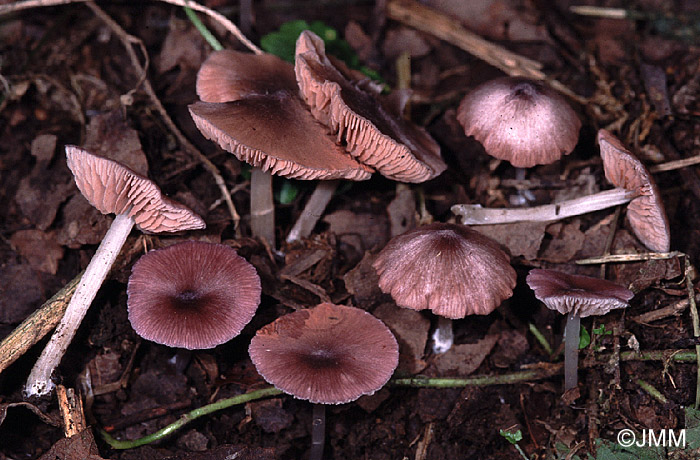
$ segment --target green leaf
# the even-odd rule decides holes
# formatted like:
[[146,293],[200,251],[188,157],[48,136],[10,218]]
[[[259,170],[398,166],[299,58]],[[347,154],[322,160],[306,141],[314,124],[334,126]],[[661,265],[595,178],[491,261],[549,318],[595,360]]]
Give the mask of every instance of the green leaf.
[[591,342],[591,338],[589,333],[588,332],[585,327],[581,326],[580,329],[580,337],[578,349],[583,349],[587,347]]
[[592,329],[592,333],[598,335],[612,335],[613,331],[611,330],[606,330],[605,324],[601,324],[599,327],[595,328]]
[[275,197],[280,204],[290,204],[297,197],[299,190],[299,186],[293,181],[284,179],[281,186],[275,195]]
[[661,447],[649,446],[642,446],[632,445],[628,447],[624,447],[617,443],[602,439],[596,439],[596,460],[663,460],[667,459],[665,449]]
[[514,432],[508,431],[501,429],[500,428],[499,433],[502,437],[503,437],[509,442],[514,445],[518,443],[522,438],[522,434],[521,430],[518,430]]

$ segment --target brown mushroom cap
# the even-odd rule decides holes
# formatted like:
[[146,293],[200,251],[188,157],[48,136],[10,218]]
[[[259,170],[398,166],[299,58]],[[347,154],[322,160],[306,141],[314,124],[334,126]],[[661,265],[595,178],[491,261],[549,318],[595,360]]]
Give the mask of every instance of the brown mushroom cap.
[[188,241],[150,252],[141,257],[133,267],[127,288],[129,319],[135,331],[143,338],[165,345],[190,349],[211,348],[228,341],[237,336],[254,315],[261,298],[260,279],[254,267],[237,254],[236,250],[224,245],[193,241]]
[[387,383],[398,363],[398,344],[392,333],[381,321],[365,311],[357,308],[324,303],[313,308],[300,310],[283,316],[259,330],[249,346],[249,354],[258,371],[264,379],[279,389],[298,398],[324,404],[337,404],[350,402],[363,395],[372,394]]
[[531,289],[535,292],[535,296],[549,308],[566,315],[573,314],[583,317],[594,315],[604,315],[612,309],[629,307],[628,301],[635,295],[632,291],[614,283],[606,280],[585,276],[568,274],[554,270],[534,269],[528,273],[526,280]]
[[524,168],[542,164],[549,164],[570,153],[576,146],[581,123],[577,115],[560,94],[542,83],[519,77],[503,77],[483,83],[466,95],[460,103],[457,113],[457,118],[468,136],[472,136],[483,145],[487,153],[499,159],[507,160],[514,166]]
[[439,146],[425,130],[389,113],[373,95],[361,89],[356,82],[349,81],[331,62],[325,55],[325,46],[322,40],[312,32],[304,30],[298,39],[295,58],[295,70],[300,90],[314,117],[336,134],[338,141],[346,141],[348,152],[360,162],[373,168],[390,179],[406,182],[422,182],[437,176],[447,168],[441,158]]
[[195,123],[204,136],[212,140],[241,160],[274,174],[297,179],[336,179],[365,180],[371,176],[372,169],[357,162],[340,146],[336,144],[328,130],[313,118],[299,96],[292,65],[270,55],[253,55],[232,51],[220,51],[212,54],[199,71],[197,81],[197,91],[202,101],[189,106],[190,112]]
[[142,230],[155,233],[164,232],[173,232],[205,228],[205,223],[201,218],[186,207],[162,195],[158,186],[147,178],[112,160],[98,156],[76,146],[66,145],[67,163],[73,174],[78,188],[88,201],[102,213],[126,214],[134,219],[136,225]]
[[511,296],[516,283],[516,274],[509,261],[508,257],[493,240],[463,225],[437,223],[420,227],[393,238],[378,255],[373,265],[379,276],[379,286],[383,292],[391,294],[398,306],[419,310],[429,308],[436,314],[453,319],[463,318],[467,315],[476,314],[486,315],[498,307],[503,300]]
[[615,186],[634,191],[640,195],[630,202],[627,208],[627,215],[631,228],[640,241],[647,247],[653,251],[660,252],[668,252],[670,248],[670,227],[658,189],[652,177],[641,161],[625,148],[615,136],[606,130],[602,129],[598,133],[598,140],[601,156],[603,160],[606,178]]

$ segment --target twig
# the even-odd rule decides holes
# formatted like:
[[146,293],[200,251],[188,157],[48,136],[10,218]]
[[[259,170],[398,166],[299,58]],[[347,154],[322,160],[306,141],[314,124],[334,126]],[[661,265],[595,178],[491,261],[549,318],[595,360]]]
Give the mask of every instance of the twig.
[[[685,276],[692,322],[693,330],[693,334],[697,341],[698,337],[700,337],[700,320],[695,299],[694,287],[692,280],[692,275],[695,271],[687,254],[684,258],[685,264]],[[697,372],[696,381],[696,399],[694,408],[697,409],[700,405],[700,344],[696,344],[695,347],[698,363],[696,371]]]
[[82,400],[79,395],[72,389],[67,389],[62,385],[57,385],[57,396],[59,405],[59,409],[62,417],[65,438],[69,438],[83,431],[87,428],[87,424],[83,408]]
[[435,36],[452,44],[466,51],[511,76],[522,76],[536,80],[545,80],[555,89],[582,104],[587,103],[586,99],[575,93],[559,81],[548,78],[542,70],[542,64],[536,61],[512,52],[500,46],[489,42],[465,29],[459,21],[412,0],[390,0],[387,4],[387,16],[391,19],[398,21]]
[[[97,5],[91,1],[87,1],[87,5],[121,40],[133,65],[140,74],[144,75],[141,85],[153,103],[167,127],[176,137],[185,150],[197,157],[213,177],[229,210],[238,236],[240,231],[238,227],[240,219],[225,183],[217,167],[186,138],[172,120],[157,96],[146,75],[146,70],[141,64],[131,45],[133,43],[142,43],[139,39],[130,35]],[[175,3],[175,0],[171,0],[167,3]],[[189,5],[194,10],[194,3]],[[147,56],[145,49],[143,53]]]
[[552,356],[553,351],[550,344],[541,332],[537,328],[533,323],[528,323],[529,330],[538,342],[544,348],[548,355]]
[[192,421],[200,417],[232,406],[267,397],[283,393],[276,388],[270,387],[221,400],[216,402],[191,411],[183,415],[175,422],[149,435],[135,440],[127,441],[117,440],[105,431],[100,428],[100,434],[105,441],[114,449],[128,449],[137,447],[151,443],[161,439],[175,432]]
[[640,387],[648,393],[655,399],[662,404],[667,404],[668,400],[661,392],[652,385],[645,381],[641,379],[637,379],[636,382]]
[[[689,307],[689,299],[682,299],[674,303],[665,307],[657,309],[629,318],[632,321],[642,324],[646,324],[672,316],[680,316],[685,309]],[[696,300],[697,302],[697,295]]]
[[575,260],[575,263],[581,265],[586,265],[608,263],[619,263],[636,262],[652,260],[667,260],[686,255],[677,251],[673,251],[666,253],[649,253],[627,254],[615,254],[599,257]]
[[68,304],[79,282],[83,272],[81,272],[45,303],[28,317],[16,328],[0,342],[0,373],[26,352],[30,348],[39,341],[57,325],[63,315]]
[[[249,49],[256,54],[261,54],[264,52],[249,40],[240,30],[236,25],[223,15],[214,10],[189,0],[155,0],[166,3],[190,8],[196,11],[201,12],[209,16],[221,24],[224,28]],[[0,5],[0,16],[9,13],[31,8],[61,5],[76,3],[87,2],[92,0],[24,0],[4,5]]]

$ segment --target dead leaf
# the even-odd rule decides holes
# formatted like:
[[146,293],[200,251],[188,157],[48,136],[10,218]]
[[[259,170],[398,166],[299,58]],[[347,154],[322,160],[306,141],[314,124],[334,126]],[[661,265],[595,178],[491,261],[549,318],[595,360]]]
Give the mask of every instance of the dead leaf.
[[491,356],[491,361],[495,367],[503,368],[507,368],[514,364],[519,360],[521,356],[529,350],[529,345],[526,337],[523,333],[516,329],[504,329],[500,334],[496,347]]
[[138,133],[127,125],[123,118],[121,110],[114,110],[110,112],[100,114],[92,117],[86,129],[86,139],[83,147],[92,153],[120,162],[139,174],[147,177],[148,171],[148,162],[142,148]]
[[549,225],[546,230],[548,234],[552,235],[553,239],[547,243],[540,256],[540,259],[554,263],[564,263],[570,261],[574,256],[583,246],[585,239],[584,233],[580,231],[580,219],[574,219],[570,222],[559,222]]
[[253,401],[248,404],[251,410],[251,415],[256,424],[264,431],[268,433],[278,433],[282,430],[290,427],[294,420],[294,416],[284,409],[282,403],[282,399],[278,398],[268,399],[269,400]]
[[56,240],[55,231],[46,232],[34,229],[16,231],[10,238],[10,242],[15,249],[21,256],[25,258],[33,269],[54,275],[56,274],[58,267],[58,263],[63,256],[63,248]]
[[377,307],[372,313],[386,324],[395,336],[399,345],[399,360],[398,369],[408,374],[414,375],[425,369],[426,363],[423,358],[431,322],[418,311],[398,307],[392,303],[386,303]]
[[401,234],[416,227],[417,223],[417,216],[416,205],[413,191],[409,188],[402,187],[397,192],[395,198],[391,201],[387,207],[387,213],[389,217],[390,227],[390,236],[393,237]]
[[493,239],[500,244],[506,247],[512,256],[521,256],[528,260],[532,260],[537,259],[538,253],[544,236],[547,223],[539,222],[521,222],[510,224],[488,225],[473,226],[471,228]]
[[83,245],[100,243],[111,224],[112,218],[102,214],[87,201],[82,195],[78,193],[71,198],[66,204],[63,209],[63,225],[57,232],[56,236],[58,243],[73,249],[79,248]]
[[393,60],[403,53],[408,53],[412,58],[416,58],[425,56],[431,51],[431,47],[418,31],[404,27],[396,29],[391,29],[387,32],[385,40],[382,48],[383,52],[387,59]]
[[28,264],[21,264],[9,263],[0,267],[0,279],[2,279],[2,283],[0,283],[0,323],[11,324],[17,324],[26,318],[34,309],[40,305],[44,297],[44,294],[41,289],[41,281],[37,275]]
[[378,275],[372,265],[377,255],[367,251],[360,262],[352,269],[345,274],[343,278],[347,291],[354,296],[356,305],[360,306],[376,302],[382,298],[383,294],[378,285]]
[[328,215],[322,220],[330,225],[330,231],[336,235],[341,236],[346,236],[353,235],[359,237],[362,247],[357,249],[364,250],[382,246],[388,241],[389,231],[389,225],[387,216],[383,214],[357,214],[348,210],[340,210]]
[[63,438],[58,441],[46,452],[38,460],[104,460],[99,454],[94,438],[90,429],[87,429],[69,438]]
[[433,356],[433,363],[439,375],[446,376],[466,376],[474,372],[482,363],[485,358],[489,355],[496,344],[500,336],[499,334],[490,334],[473,344],[464,344],[454,345],[445,353]]

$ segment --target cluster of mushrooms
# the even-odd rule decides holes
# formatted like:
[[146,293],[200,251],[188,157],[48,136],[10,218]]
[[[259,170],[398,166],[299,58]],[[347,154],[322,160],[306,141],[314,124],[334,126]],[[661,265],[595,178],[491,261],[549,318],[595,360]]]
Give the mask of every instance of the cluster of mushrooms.
[[[380,103],[374,86],[325,55],[323,41],[307,30],[298,40],[294,67],[270,55],[252,55],[231,51],[217,51],[201,66],[196,85],[201,101],[190,106],[192,117],[204,135],[263,173],[301,179],[367,179],[374,171],[401,182],[420,182],[436,177],[446,168],[436,143],[424,130],[402,119],[399,101],[393,111]],[[389,293],[398,306],[418,310],[429,309],[440,318],[460,319],[472,314],[487,315],[513,294],[517,279],[509,257],[497,243],[466,225],[514,220],[552,220],[567,217],[570,209],[587,212],[602,204],[610,206],[630,202],[626,212],[632,229],[644,245],[659,253],[669,251],[668,223],[656,187],[645,167],[610,133],[601,129],[598,140],[607,178],[617,187],[599,197],[585,197],[573,205],[558,203],[546,209],[492,210],[458,204],[452,210],[463,218],[464,224],[440,223],[424,225],[393,238],[378,254],[374,263],[382,292]],[[129,319],[136,333],[149,340],[176,348],[195,349],[212,348],[237,336],[253,317],[261,300],[261,283],[255,268],[229,246],[188,240],[146,253],[133,267],[127,290]],[[259,330],[249,345],[250,356],[261,376],[282,391],[316,404],[344,404],[376,391],[388,382],[398,363],[399,346],[390,329],[372,315],[355,307],[325,303],[285,315]],[[24,392],[31,396],[48,394],[52,388],[51,375],[133,226],[152,233],[202,229],[205,222],[189,209],[164,197],[154,183],[120,164],[73,146],[66,146],[67,161],[81,192],[99,211],[118,215],[89,265],[63,319],[32,372]],[[581,122],[561,96],[541,83],[519,78],[502,78],[478,87],[461,102],[457,116],[466,133],[479,140],[488,153],[522,168],[555,161],[575,148]],[[633,296],[629,290],[605,280],[537,269],[527,275],[527,282],[544,305],[567,316],[565,389],[575,388],[579,318],[625,307]],[[435,333],[437,353],[449,349],[451,324],[442,322]],[[321,458],[323,434],[314,433],[313,458]],[[268,193],[252,187],[252,201]],[[314,224],[304,223],[305,232],[310,232]]]

